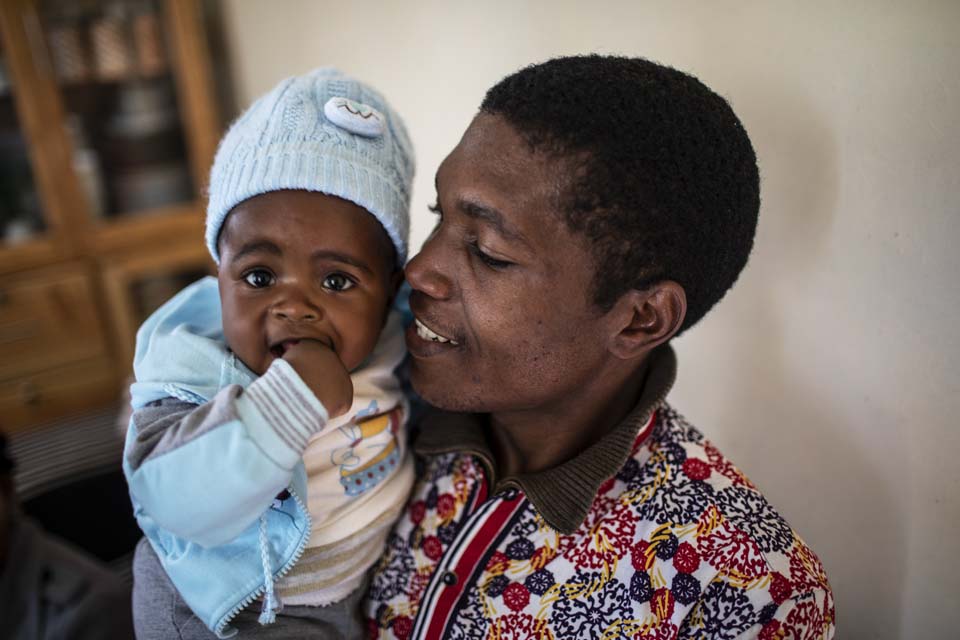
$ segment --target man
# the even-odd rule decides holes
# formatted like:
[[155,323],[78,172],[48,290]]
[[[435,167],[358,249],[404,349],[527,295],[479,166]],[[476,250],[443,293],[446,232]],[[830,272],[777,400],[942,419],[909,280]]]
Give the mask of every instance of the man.
[[438,225],[406,270],[415,322],[407,332],[413,388],[441,411],[426,418],[415,447],[424,465],[405,516],[397,523],[371,584],[365,609],[374,638],[728,638],[833,637],[833,596],[819,560],[739,470],[664,401],[675,378],[676,362],[669,341],[699,321],[735,282],[751,250],[759,206],[759,175],[749,138],[727,103],[693,77],[643,59],[587,56],[556,59],[521,70],[492,87],[463,138],[436,173]]

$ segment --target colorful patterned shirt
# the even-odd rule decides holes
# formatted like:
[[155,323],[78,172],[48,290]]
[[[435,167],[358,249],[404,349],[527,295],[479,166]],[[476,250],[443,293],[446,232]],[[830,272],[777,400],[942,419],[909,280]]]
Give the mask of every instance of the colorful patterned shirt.
[[822,563],[747,478],[664,401],[676,374],[676,359],[669,346],[654,353],[640,401],[627,419],[596,443],[563,464],[546,471],[498,480],[480,416],[439,414],[427,420],[415,448],[424,464],[406,511],[391,533],[385,553],[373,576],[365,607],[371,638],[485,640],[623,639],[833,638],[835,617],[833,597]]

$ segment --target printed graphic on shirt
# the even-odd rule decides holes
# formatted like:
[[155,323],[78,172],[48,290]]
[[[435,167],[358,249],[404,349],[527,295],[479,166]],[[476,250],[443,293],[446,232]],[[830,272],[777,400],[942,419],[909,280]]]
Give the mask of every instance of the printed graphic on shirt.
[[[419,637],[480,640],[585,638],[667,640],[735,638],[745,634],[761,638],[833,638],[835,619],[833,597],[821,562],[738,469],[667,405],[659,408],[652,436],[634,444],[633,454],[619,472],[601,486],[585,520],[573,535],[563,535],[548,526],[527,499],[518,498],[522,508],[498,531],[484,530],[482,514],[497,497],[473,505],[468,498],[483,479],[478,463],[468,456],[448,454],[432,457],[414,490],[406,517],[397,524],[372,580],[366,610],[370,638],[405,638]],[[463,560],[478,543],[484,550],[468,568]],[[439,631],[425,622],[439,617],[446,621]],[[451,565],[457,565],[456,578],[448,576]],[[458,595],[444,599],[445,590]]]
[[402,424],[403,408],[400,404],[386,412],[378,413],[375,399],[368,408],[363,410],[349,423],[337,429],[346,443],[331,452],[331,462],[340,469],[340,482],[347,496],[361,495],[376,486],[391,474],[399,466],[402,451],[397,434]]

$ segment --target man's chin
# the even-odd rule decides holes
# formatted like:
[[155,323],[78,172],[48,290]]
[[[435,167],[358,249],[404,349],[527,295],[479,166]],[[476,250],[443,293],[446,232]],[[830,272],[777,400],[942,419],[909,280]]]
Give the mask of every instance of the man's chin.
[[439,380],[434,376],[430,376],[419,370],[416,360],[412,359],[410,367],[410,381],[413,388],[420,397],[431,406],[446,411],[461,413],[488,413],[491,409],[490,404],[477,397],[474,389],[465,389],[450,378]]

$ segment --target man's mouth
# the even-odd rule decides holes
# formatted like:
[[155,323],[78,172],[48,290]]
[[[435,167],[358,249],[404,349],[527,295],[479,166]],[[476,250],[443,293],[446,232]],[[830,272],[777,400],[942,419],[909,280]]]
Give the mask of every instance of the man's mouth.
[[442,343],[448,343],[453,346],[459,346],[459,343],[451,338],[449,338],[438,333],[431,329],[418,319],[414,318],[417,334],[421,339],[433,342]]

